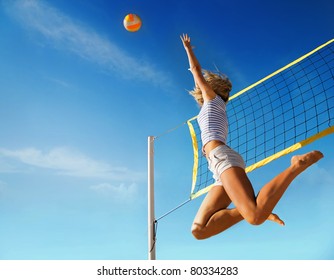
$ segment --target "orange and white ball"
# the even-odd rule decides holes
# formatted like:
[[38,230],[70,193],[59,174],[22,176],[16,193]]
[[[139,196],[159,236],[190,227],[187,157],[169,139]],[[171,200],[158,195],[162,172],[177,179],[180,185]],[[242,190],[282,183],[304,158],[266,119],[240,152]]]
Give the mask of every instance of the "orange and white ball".
[[131,32],[135,32],[139,30],[141,28],[142,22],[139,16],[138,16],[134,14],[129,14],[127,15],[126,15],[123,21],[123,24],[126,30]]

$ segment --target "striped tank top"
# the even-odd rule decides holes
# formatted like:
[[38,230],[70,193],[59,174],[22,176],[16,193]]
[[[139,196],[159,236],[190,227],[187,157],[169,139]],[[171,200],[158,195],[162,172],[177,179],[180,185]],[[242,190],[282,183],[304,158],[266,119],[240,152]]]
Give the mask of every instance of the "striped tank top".
[[226,104],[220,96],[216,95],[214,99],[207,101],[205,101],[198,115],[197,119],[201,132],[202,146],[204,147],[210,141],[215,140],[219,140],[225,144],[227,139],[228,129],[228,122],[226,112]]

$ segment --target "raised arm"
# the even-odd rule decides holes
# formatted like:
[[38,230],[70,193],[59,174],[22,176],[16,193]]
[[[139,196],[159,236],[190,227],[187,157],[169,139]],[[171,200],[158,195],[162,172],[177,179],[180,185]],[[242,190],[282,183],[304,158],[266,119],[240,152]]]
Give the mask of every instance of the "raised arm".
[[203,76],[201,66],[196,57],[194,53],[193,48],[191,45],[190,38],[187,34],[182,34],[184,35],[180,36],[187,54],[189,63],[189,69],[191,72],[193,76],[195,84],[195,86],[199,87],[202,93],[203,99],[206,101],[213,99],[216,95],[215,93],[206,81]]

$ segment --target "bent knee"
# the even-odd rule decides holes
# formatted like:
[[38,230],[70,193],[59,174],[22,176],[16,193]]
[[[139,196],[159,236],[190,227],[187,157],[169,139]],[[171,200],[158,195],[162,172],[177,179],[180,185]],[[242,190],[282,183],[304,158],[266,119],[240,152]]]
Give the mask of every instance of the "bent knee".
[[263,224],[266,220],[267,218],[260,214],[254,213],[250,214],[249,216],[245,217],[245,220],[250,224],[256,226]]
[[195,239],[200,240],[204,239],[206,238],[204,233],[203,226],[199,225],[201,224],[194,223],[191,228],[192,235],[193,235]]

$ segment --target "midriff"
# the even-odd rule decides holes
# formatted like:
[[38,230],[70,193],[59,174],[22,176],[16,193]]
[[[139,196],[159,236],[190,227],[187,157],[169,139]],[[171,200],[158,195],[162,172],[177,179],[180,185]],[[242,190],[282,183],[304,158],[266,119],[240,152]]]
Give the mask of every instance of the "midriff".
[[224,145],[226,144],[221,141],[217,140],[213,140],[209,141],[206,145],[205,143],[204,149],[205,155],[208,156],[211,151],[218,146],[223,145]]

